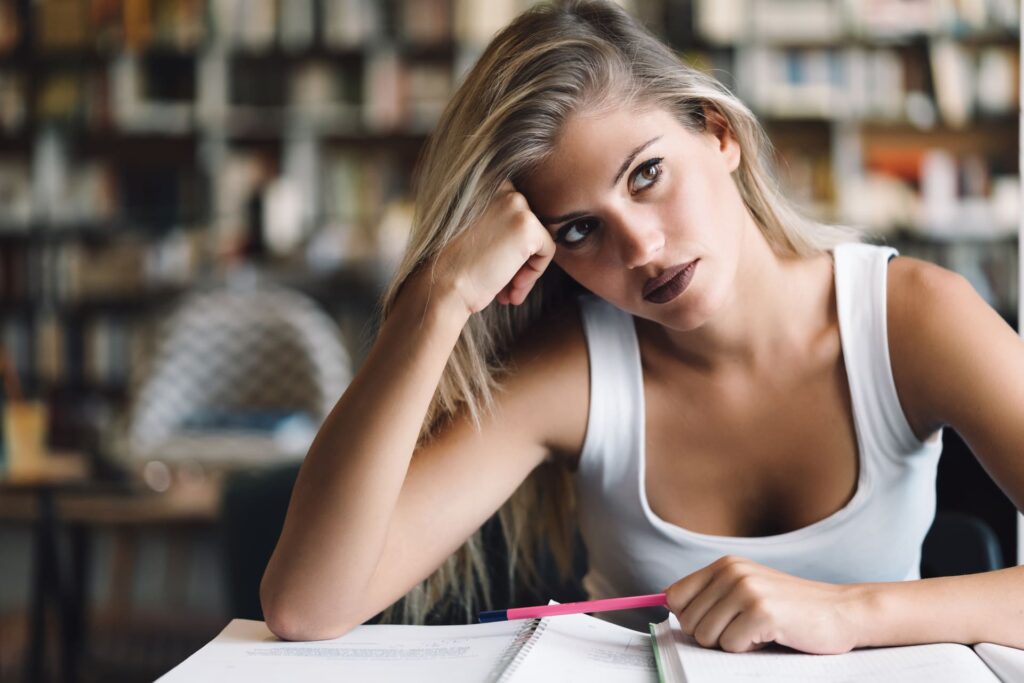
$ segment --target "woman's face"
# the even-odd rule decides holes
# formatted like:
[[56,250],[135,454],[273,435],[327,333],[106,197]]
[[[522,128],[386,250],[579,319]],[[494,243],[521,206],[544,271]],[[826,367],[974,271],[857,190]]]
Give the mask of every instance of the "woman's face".
[[731,176],[741,159],[737,142],[711,120],[706,133],[692,133],[665,110],[622,108],[596,114],[576,114],[567,121],[549,158],[518,186],[557,242],[556,263],[585,288],[628,312],[679,330],[696,329],[712,316],[725,302],[735,279],[743,236],[753,225]]

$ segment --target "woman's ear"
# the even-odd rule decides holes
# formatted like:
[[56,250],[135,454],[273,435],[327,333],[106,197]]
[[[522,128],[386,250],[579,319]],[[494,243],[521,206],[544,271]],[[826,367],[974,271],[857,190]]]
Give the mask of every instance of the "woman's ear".
[[739,144],[730,127],[728,121],[717,108],[704,104],[705,131],[717,140],[718,150],[722,155],[730,174],[738,168],[741,157],[741,152]]

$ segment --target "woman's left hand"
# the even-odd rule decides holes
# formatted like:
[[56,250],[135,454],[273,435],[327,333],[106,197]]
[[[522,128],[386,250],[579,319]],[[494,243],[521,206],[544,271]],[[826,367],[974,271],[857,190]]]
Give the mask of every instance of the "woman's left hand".
[[849,651],[857,645],[857,615],[859,603],[857,586],[823,583],[795,577],[738,557],[726,556],[666,588],[669,609],[676,614],[684,631],[706,647],[717,647],[730,652],[743,652],[757,649],[772,642],[805,652],[817,654],[835,654]]

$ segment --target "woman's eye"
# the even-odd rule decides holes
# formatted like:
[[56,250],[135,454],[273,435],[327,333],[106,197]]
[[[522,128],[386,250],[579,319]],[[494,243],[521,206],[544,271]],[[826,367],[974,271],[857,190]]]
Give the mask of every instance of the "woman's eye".
[[633,175],[633,181],[631,184],[631,192],[635,192],[643,190],[657,183],[661,173],[661,163],[664,158],[655,158],[647,161],[637,168]]
[[594,225],[595,221],[588,219],[575,222],[563,227],[557,234],[556,241],[568,246],[574,246],[582,242],[596,226]]

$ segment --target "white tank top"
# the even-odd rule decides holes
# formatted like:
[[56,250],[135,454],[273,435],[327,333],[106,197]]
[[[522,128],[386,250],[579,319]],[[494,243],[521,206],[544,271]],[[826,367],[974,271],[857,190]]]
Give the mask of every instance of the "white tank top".
[[[741,556],[793,575],[833,583],[892,581],[919,578],[920,549],[935,514],[935,470],[942,447],[941,433],[923,443],[915,437],[899,403],[890,364],[886,319],[887,263],[896,253],[894,249],[860,244],[842,244],[833,250],[838,321],[858,446],[859,472],[855,494],[845,507],[814,524],[782,534],[759,537],[731,537],[695,533],[659,518],[650,508],[645,491],[645,414],[642,370],[633,317],[592,295],[581,299],[582,317],[590,361],[590,406],[586,436],[575,478],[580,529],[590,560],[583,586],[593,599],[656,592],[726,554]],[[632,610],[604,614],[608,620],[646,631],[648,621],[663,618],[664,611]]]

